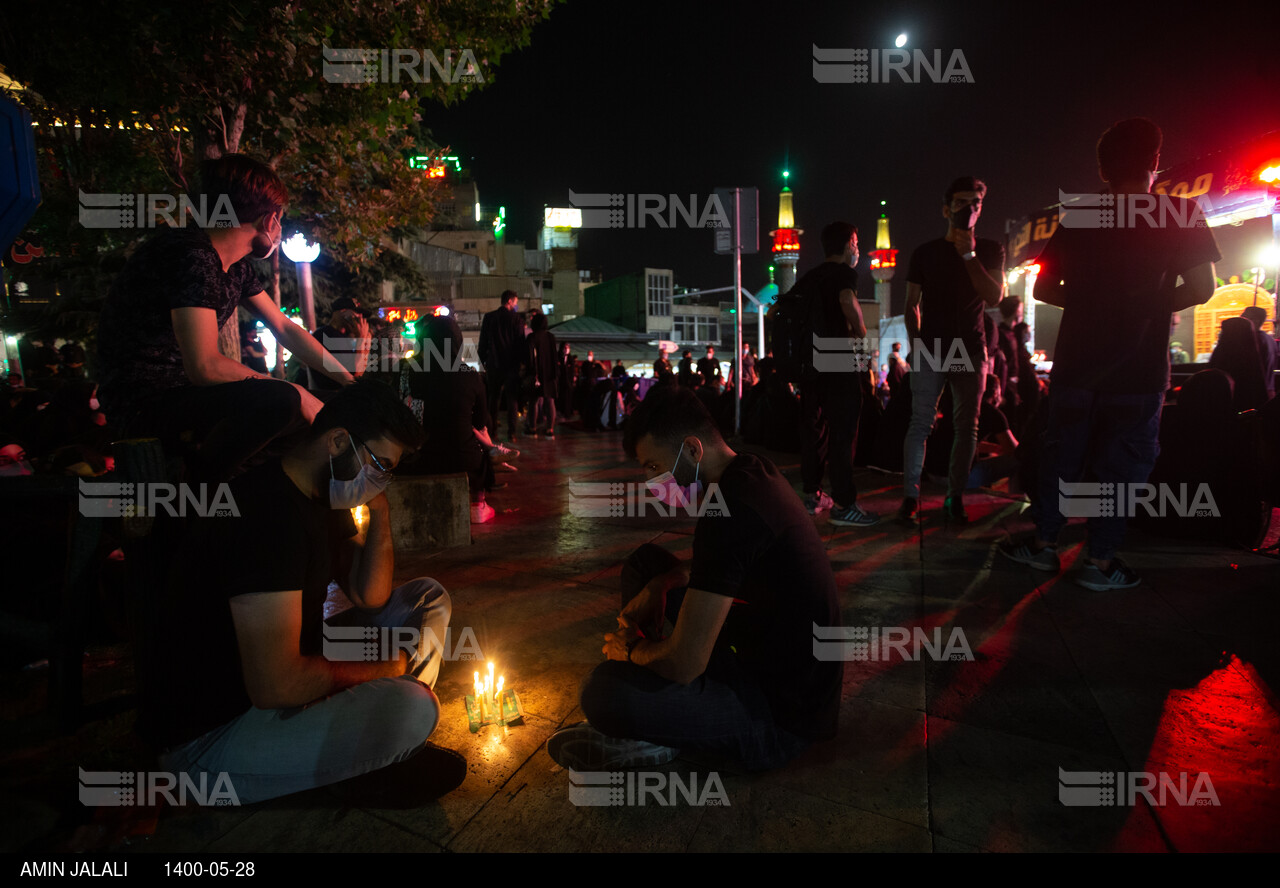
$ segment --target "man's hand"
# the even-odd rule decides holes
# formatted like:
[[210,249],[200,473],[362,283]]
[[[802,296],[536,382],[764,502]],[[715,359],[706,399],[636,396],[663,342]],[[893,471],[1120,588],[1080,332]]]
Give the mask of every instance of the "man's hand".
[[616,660],[625,661],[629,660],[628,645],[636,639],[644,637],[635,624],[630,621],[626,616],[620,615],[617,619],[619,626],[619,631],[605,635],[605,644],[603,652],[609,660]]
[[970,229],[955,229],[955,246],[958,254],[962,256],[975,250],[976,242],[974,230]]

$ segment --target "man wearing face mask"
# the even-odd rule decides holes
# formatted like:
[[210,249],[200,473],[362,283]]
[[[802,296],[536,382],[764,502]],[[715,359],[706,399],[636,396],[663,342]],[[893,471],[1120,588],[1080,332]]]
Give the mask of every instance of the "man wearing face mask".
[[226,222],[228,206],[236,224],[222,227],[163,228],[139,248],[117,276],[100,315],[98,341],[102,399],[112,417],[131,437],[156,436],[171,445],[183,440],[199,443],[189,456],[192,477],[201,481],[223,481],[271,442],[303,431],[323,405],[303,388],[255,371],[219,353],[219,329],[236,321],[237,308],[244,305],[289,350],[314,369],[345,385],[354,380],[304,329],[287,321],[265,291],[249,258],[267,259],[280,244],[287,191],[272,168],[245,155],[231,154],[205,162],[200,192],[208,222]]
[[549,755],[562,766],[579,770],[607,770],[662,764],[682,749],[728,755],[754,771],[782,765],[812,741],[835,737],[843,662],[818,660],[813,654],[813,626],[840,626],[837,586],[822,541],[791,487],[771,462],[756,455],[734,453],[693,391],[677,385],[652,388],[625,425],[624,449],[642,465],[651,492],[668,505],[701,513],[694,533],[692,563],[686,568],[674,554],[649,543],[630,555],[622,570],[622,607],[617,630],[605,636],[606,661],[594,669],[582,686],[580,703],[588,722],[556,732],[546,743]]
[[[848,349],[848,367],[806,367],[800,386],[804,425],[802,432],[802,470],[806,509],[813,514],[830,509],[829,522],[839,526],[873,526],[879,518],[857,507],[853,465],[863,395],[860,374],[865,374],[867,357]],[[849,341],[851,345],[866,338],[866,329],[857,298],[857,275],[855,269],[859,257],[857,228],[846,222],[834,222],[822,229],[821,238],[826,260],[797,281],[795,290],[818,301],[814,333],[821,338]],[[831,497],[821,490],[821,482],[830,461]]]
[[[438,675],[450,612],[449,596],[438,582],[424,577],[393,588],[394,565],[387,498],[383,492],[401,458],[424,443],[423,427],[389,387],[367,380],[333,394],[306,437],[281,460],[262,464],[229,484],[239,517],[194,518],[154,620],[159,668],[143,676],[151,690],[139,724],[161,750],[164,768],[197,776],[226,772],[242,804],[345,781],[338,792],[353,804],[421,804],[459,785],[466,763],[456,754],[425,743],[439,719],[439,703],[431,689]],[[335,580],[354,607],[325,620],[327,588]],[[368,525],[358,534],[350,509],[368,506]],[[372,633],[350,641],[352,627],[369,627]],[[199,647],[192,649],[192,628],[199,627]]]
[[986,184],[972,176],[955,179],[945,192],[942,215],[949,222],[946,236],[920,246],[912,253],[907,278],[906,325],[910,339],[912,418],[904,443],[904,498],[897,515],[898,521],[909,522],[918,509],[926,442],[934,425],[943,384],[949,384],[953,399],[955,431],[944,510],[949,520],[966,522],[962,498],[977,446],[977,423],[985,382],[986,347],[984,309],[998,305],[1004,293],[1004,250],[997,241],[976,238],[974,231],[986,192]]

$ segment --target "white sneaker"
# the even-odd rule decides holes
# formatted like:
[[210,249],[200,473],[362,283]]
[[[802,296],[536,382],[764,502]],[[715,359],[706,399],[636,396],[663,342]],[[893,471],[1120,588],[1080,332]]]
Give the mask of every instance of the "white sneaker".
[[489,451],[490,457],[496,462],[501,462],[506,460],[518,458],[520,455],[520,451],[516,449],[497,442]]
[[470,522],[473,524],[481,524],[489,522],[494,518],[496,513],[494,509],[485,502],[471,503],[471,513]]

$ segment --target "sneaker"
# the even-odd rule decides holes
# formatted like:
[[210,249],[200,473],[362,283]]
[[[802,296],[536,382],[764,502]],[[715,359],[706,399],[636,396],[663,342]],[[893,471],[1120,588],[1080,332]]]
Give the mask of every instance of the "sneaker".
[[504,461],[520,457],[520,451],[499,443],[493,446],[489,451],[490,458],[496,461]]
[[467,763],[465,758],[456,752],[426,742],[421,750],[406,760],[330,785],[327,789],[348,806],[366,808],[401,809],[418,807],[435,800],[460,786],[467,775]]
[[835,506],[830,513],[828,519],[829,523],[839,526],[853,526],[866,527],[875,525],[880,518],[876,515],[863,511],[855,505],[847,508]]
[[914,524],[914,519],[918,509],[918,500],[914,497],[904,497],[904,498],[895,516],[895,520],[901,523],[910,524]]
[[548,429],[543,435],[544,439],[550,441],[554,441],[556,437],[554,430]]
[[517,468],[506,462],[495,464],[493,467],[494,472],[499,473],[505,472],[510,473],[518,472]]
[[1050,546],[1037,550],[1027,541],[1018,542],[1012,540],[998,545],[998,551],[1006,558],[1015,562],[1028,565],[1034,569],[1057,573],[1060,569],[1060,563],[1056,546]]
[[831,510],[834,506],[834,502],[831,497],[819,490],[814,494],[807,494],[804,499],[804,504],[807,511],[810,515],[815,515],[822,512]]
[[562,767],[578,771],[623,770],[666,764],[678,755],[678,750],[644,741],[609,737],[584,722],[559,730],[547,740],[546,749],[551,758]]
[[496,514],[494,509],[485,502],[471,503],[471,510],[470,523],[475,524],[481,524],[486,523],[492,520]]
[[1131,569],[1117,558],[1112,558],[1110,568],[1105,572],[1092,563],[1086,562],[1082,569],[1075,575],[1075,582],[1082,587],[1095,591],[1107,591],[1134,587],[1140,584],[1140,577]]
[[953,497],[946,497],[944,500],[944,516],[951,521],[958,523],[967,523],[969,519],[964,509],[962,498],[958,496]]

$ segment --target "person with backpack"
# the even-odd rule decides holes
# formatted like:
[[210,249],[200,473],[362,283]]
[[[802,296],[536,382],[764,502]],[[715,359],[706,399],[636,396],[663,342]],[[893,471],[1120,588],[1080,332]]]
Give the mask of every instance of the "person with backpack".
[[[857,298],[858,228],[846,222],[833,222],[822,229],[821,240],[826,259],[803,276],[786,298],[795,306],[798,300],[800,311],[783,306],[779,310],[800,320],[793,324],[787,346],[791,363],[799,367],[802,414],[802,474],[806,508],[811,515],[829,509],[828,522],[841,526],[872,526],[879,518],[857,507],[853,463],[863,394],[860,375],[866,375],[865,356],[854,355],[853,340],[864,340],[867,333]],[[815,361],[815,338],[847,340],[850,347],[834,355],[828,353],[821,362]],[[831,480],[831,497],[823,492],[820,485],[829,465]]]

